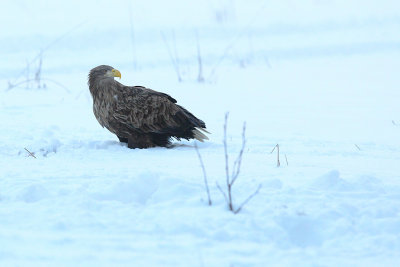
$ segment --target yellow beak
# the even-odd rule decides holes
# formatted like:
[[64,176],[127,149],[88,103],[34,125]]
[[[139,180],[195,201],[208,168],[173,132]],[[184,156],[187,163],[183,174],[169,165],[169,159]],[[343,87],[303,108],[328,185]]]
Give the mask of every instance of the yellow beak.
[[112,72],[111,70],[113,77],[119,77],[121,80],[121,75],[120,71],[116,69],[112,69]]

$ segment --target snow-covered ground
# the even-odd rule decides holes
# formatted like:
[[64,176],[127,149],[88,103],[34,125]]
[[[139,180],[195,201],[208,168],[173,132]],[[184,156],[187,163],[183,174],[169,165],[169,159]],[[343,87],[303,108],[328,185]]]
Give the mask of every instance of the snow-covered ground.
[[[20,1],[3,1],[0,13],[0,188],[0,266],[362,266],[399,266],[400,262],[400,5],[397,1],[308,0],[254,1],[223,0],[217,1]],[[91,98],[86,84],[88,71],[99,64],[107,64],[121,70],[123,84],[142,85],[171,94],[182,105],[204,120],[211,134],[208,142],[198,144],[207,173],[213,205],[208,207],[202,171],[192,142],[180,141],[173,149],[155,148],[144,150],[131,150],[118,142],[116,137],[100,126],[93,115]],[[216,183],[225,186],[225,171],[223,137],[224,114],[229,111],[228,144],[231,167],[240,149],[242,123],[246,121],[246,145],[240,175],[233,189],[233,200],[236,208],[261,184],[261,191],[236,215],[229,211]],[[204,83],[198,83],[197,34],[201,53]],[[40,57],[42,61],[40,90],[34,80]],[[182,82],[179,82],[169,55],[177,58]],[[270,153],[276,143],[280,145],[280,168],[276,167],[276,151]],[[25,148],[34,153],[36,159],[30,156]]]

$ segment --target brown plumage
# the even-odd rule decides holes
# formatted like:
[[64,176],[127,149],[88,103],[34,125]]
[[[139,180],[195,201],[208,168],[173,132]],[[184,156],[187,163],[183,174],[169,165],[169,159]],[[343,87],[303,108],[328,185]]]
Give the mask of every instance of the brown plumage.
[[188,140],[193,138],[202,141],[209,138],[202,132],[207,133],[205,123],[181,106],[176,104],[177,101],[169,95],[140,86],[126,86],[114,80],[114,77],[122,77],[119,71],[107,65],[102,65],[92,69],[89,74],[88,79],[89,90],[93,98],[93,108],[94,114],[99,123],[117,136],[121,142],[127,143],[129,148],[145,148],[159,146],[165,147],[170,145],[171,136],[179,140],[183,138]]

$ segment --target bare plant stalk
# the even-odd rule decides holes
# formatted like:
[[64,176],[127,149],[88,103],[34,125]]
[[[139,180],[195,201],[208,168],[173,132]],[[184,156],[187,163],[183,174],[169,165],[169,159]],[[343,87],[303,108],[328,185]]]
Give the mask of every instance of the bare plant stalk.
[[[17,76],[14,80],[13,82],[9,82],[10,84],[14,84],[19,82],[18,81],[23,74],[26,73],[26,81],[30,81],[31,80],[29,76],[29,66],[38,60],[42,55],[42,54],[54,45],[76,30],[82,26],[87,22],[85,21],[83,21],[75,26],[65,33],[60,36],[52,42],[50,43],[37,54],[32,60],[28,61],[27,62],[27,68],[23,69]],[[9,88],[8,91],[10,88],[9,86]],[[11,89],[13,88],[12,86]]]
[[176,66],[179,75],[178,76],[179,82],[183,81],[182,80],[180,73],[181,73],[180,70],[180,65],[179,58],[177,50],[175,34],[175,31],[172,31],[172,34],[173,46],[175,58]]
[[40,88],[41,88],[41,75],[42,63],[42,59],[43,53],[41,52],[40,54],[38,67],[35,73],[35,82],[37,83],[37,87]]
[[232,186],[233,184],[236,180],[239,174],[241,165],[242,158],[244,151],[246,143],[245,133],[246,129],[246,124],[244,121],[242,131],[242,146],[237,158],[234,163],[233,169],[232,171],[231,182]]
[[[29,79],[31,80],[26,80],[19,82],[15,84],[13,84],[10,82],[8,82],[8,89],[5,90],[8,91],[14,88],[19,86],[20,85],[27,84],[29,85],[30,83],[36,81],[33,79]],[[47,81],[55,84],[64,89],[67,93],[71,93],[71,91],[66,87],[62,84],[56,81],[51,79],[47,79],[41,78],[41,81]]]
[[228,205],[230,210],[233,211],[232,199],[231,190],[231,185],[229,171],[229,160],[227,148],[227,124],[229,113],[228,111],[225,115],[224,132],[224,137],[223,142],[224,146],[225,162],[226,182],[228,194]]
[[202,159],[201,155],[198,149],[197,143],[195,141],[194,145],[200,162],[202,168],[204,179],[205,186],[208,198],[208,203],[211,207],[212,203],[211,198],[210,196],[210,193],[208,185],[207,177],[205,167],[203,162]]
[[225,200],[228,204],[229,201],[226,194],[225,193],[218,183],[216,183],[217,188],[218,188],[224,197]]
[[277,144],[277,167],[280,167],[280,153],[279,144]]
[[202,68],[202,59],[200,49],[199,39],[198,35],[198,31],[196,31],[196,35],[197,49],[198,64],[199,70],[198,75],[198,79],[197,77],[198,82],[204,82],[204,80]]
[[29,156],[31,156],[36,159],[36,155],[35,157],[34,153],[30,152],[27,148],[23,148],[29,153]]
[[285,157],[287,165],[288,167],[288,164],[289,166],[288,161],[286,154],[285,153]]
[[[174,48],[175,54],[173,54],[172,50],[171,50],[165,35],[162,31],[161,34],[165,45],[167,49],[168,53],[170,57],[171,62],[176,73],[178,78],[178,81],[181,82],[182,80],[179,67],[179,62],[177,58],[176,47],[176,46],[174,43]],[[173,38],[175,44],[175,37],[175,36],[173,33]]]
[[260,189],[261,189],[262,185],[260,184],[256,190],[255,192],[254,192],[244,201],[243,202],[239,207],[239,208],[234,211],[234,212],[236,215],[239,211],[240,213],[240,211],[244,205],[248,203],[254,196],[258,194]]
[[172,53],[167,40],[165,35],[164,32],[161,31],[161,35],[163,39],[165,45],[167,49],[168,53],[170,57],[170,59],[172,63],[174,68],[175,68],[176,62],[175,64],[175,59]]
[[360,147],[356,144],[354,144],[357,149],[361,151]]
[[239,175],[243,154],[245,147],[246,141],[245,137],[246,123],[243,124],[242,137],[242,146],[237,158],[234,163],[232,173],[230,176],[229,167],[229,161],[227,143],[227,125],[229,113],[225,113],[224,133],[224,137],[223,142],[224,146],[225,164],[226,179],[227,193],[224,192],[217,182],[218,189],[220,190],[224,197],[230,211],[231,211],[236,215],[248,201],[256,195],[261,187],[261,185],[259,185],[258,189],[252,194],[240,205],[238,209],[234,209],[232,195],[232,188],[234,183]]
[[277,167],[280,167],[280,158],[279,153],[280,155],[279,148],[279,144],[278,144],[275,146],[274,147],[270,153],[272,154],[274,151],[276,147],[277,150]]
[[[37,54],[33,59],[29,61],[27,59],[27,64],[26,68],[21,71],[14,80],[13,82],[8,81],[8,88],[5,90],[8,91],[22,84],[26,84],[28,90],[31,84],[35,81],[39,81],[38,85],[41,86],[46,87],[46,84],[41,84],[44,80],[41,75],[42,59],[43,53],[49,49],[54,45],[59,42],[74,31],[76,30],[87,22],[83,21],[56,39],[50,43]],[[39,66],[34,79],[30,79],[30,65],[34,63],[40,59]],[[63,88],[68,92],[70,92],[65,86],[55,81],[49,79],[45,79],[47,80],[52,82],[58,85]],[[20,79],[26,73],[26,79],[21,82]]]
[[257,15],[262,12],[265,7],[265,5],[261,6],[263,7],[258,8],[256,14],[253,15],[251,20],[231,41],[225,48],[221,56],[211,70],[210,75],[209,75],[207,80],[210,81],[214,78],[217,71],[220,65],[229,54],[234,47],[234,46],[238,44],[240,39],[246,34],[248,33],[252,25],[255,21],[257,19],[261,16]]
[[[222,62],[227,56],[232,48],[233,48],[235,43],[230,43],[225,49],[222,55],[214,66],[210,73],[208,80],[212,80],[214,77],[217,70],[219,66]],[[236,38],[234,41],[236,42]]]

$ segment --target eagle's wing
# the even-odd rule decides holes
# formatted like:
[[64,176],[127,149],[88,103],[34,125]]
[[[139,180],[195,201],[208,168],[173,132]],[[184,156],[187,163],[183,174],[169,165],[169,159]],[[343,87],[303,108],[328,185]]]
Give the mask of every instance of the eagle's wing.
[[205,128],[204,122],[198,119],[188,111],[182,107],[176,104],[176,100],[169,95],[146,88],[138,86],[130,87],[125,87],[119,92],[122,92],[122,99],[119,99],[115,112],[117,116],[121,116],[125,119],[127,124],[131,126],[134,131],[145,133],[154,133],[167,134],[179,136],[183,132],[195,128],[193,127]]

